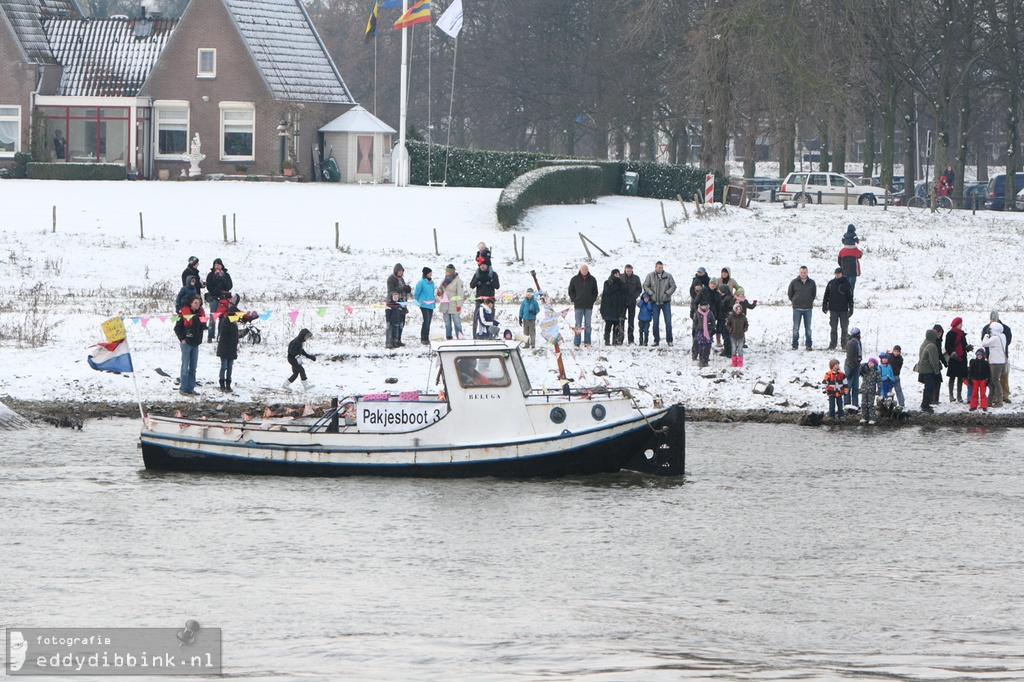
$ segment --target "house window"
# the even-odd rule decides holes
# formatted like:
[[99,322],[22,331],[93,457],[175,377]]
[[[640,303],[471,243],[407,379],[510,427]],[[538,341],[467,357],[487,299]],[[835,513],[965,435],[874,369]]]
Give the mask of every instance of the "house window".
[[0,157],[11,157],[20,150],[20,133],[21,129],[20,118],[20,106],[0,106]]
[[198,51],[198,59],[197,78],[212,78],[216,77],[216,50],[200,48]]
[[253,160],[255,120],[255,113],[253,105],[249,103],[221,103],[221,160],[236,161]]
[[189,135],[189,108],[187,102],[156,102],[154,105],[156,125],[156,158],[171,156],[177,158],[187,152]]

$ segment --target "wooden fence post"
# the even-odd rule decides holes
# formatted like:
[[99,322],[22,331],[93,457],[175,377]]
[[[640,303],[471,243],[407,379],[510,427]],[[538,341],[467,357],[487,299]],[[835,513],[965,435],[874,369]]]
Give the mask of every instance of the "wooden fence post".
[[632,237],[632,241],[635,243],[639,243],[637,239],[634,231],[631,225],[631,222],[629,218],[626,219],[627,225],[628,227]]
[[139,211],[139,219],[140,235],[140,239],[144,239],[144,232],[143,213]]
[[335,222],[335,246],[336,250],[340,250],[340,243],[339,241],[340,237],[339,222]]
[[237,227],[236,214],[232,213],[232,242],[235,243],[237,242]]
[[433,229],[433,233],[435,248],[435,255],[439,257],[439,249],[438,244],[437,229],[435,228]]
[[523,236],[521,241],[520,256],[521,261],[525,262],[525,236]]
[[[668,225],[665,212],[664,201],[659,201],[660,205],[663,222],[663,226],[666,231],[668,231]],[[635,235],[634,240],[635,242]]]
[[580,231],[579,235],[581,242],[583,245],[586,252],[588,261],[592,260],[592,256],[584,236]]
[[517,235],[513,234],[514,258],[515,262],[520,260],[518,246],[518,240]]
[[57,218],[57,210],[55,204],[52,208],[52,232],[54,233],[56,232]]
[[222,214],[222,223],[223,241],[227,244],[227,233],[226,214]]

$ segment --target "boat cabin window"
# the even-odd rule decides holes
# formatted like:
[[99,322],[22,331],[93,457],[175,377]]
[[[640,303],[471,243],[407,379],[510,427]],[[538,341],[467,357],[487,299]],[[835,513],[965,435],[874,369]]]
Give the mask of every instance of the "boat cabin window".
[[454,361],[460,384],[463,388],[486,387],[505,387],[510,385],[511,381],[503,358],[497,355],[487,356],[459,357]]
[[512,353],[511,358],[512,364],[520,384],[521,389],[524,395],[526,395],[530,393],[532,389],[528,376],[522,362],[521,356],[517,353]]

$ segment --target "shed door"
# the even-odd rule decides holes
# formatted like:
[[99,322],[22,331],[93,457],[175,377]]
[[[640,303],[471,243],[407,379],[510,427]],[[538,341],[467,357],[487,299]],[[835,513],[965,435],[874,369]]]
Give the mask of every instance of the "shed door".
[[373,175],[373,135],[365,136],[361,135],[357,137],[358,156],[357,169],[357,174]]

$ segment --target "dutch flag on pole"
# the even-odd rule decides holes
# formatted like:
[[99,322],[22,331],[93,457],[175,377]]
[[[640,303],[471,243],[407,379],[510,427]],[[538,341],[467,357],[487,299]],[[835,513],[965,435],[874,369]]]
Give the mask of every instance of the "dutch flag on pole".
[[134,369],[126,340],[110,343],[99,343],[92,347],[96,349],[87,359],[89,366],[98,371],[107,371],[117,373],[132,373]]

